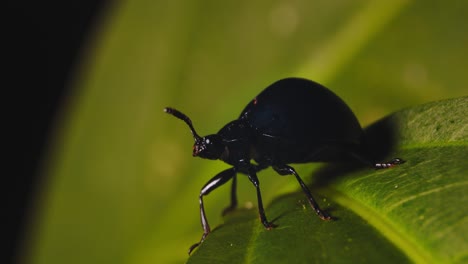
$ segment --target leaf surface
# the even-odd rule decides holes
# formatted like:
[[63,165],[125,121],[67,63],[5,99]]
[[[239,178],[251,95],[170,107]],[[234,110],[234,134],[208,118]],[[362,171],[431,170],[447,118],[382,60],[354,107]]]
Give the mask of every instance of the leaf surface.
[[461,263],[468,258],[468,214],[468,181],[466,177],[468,166],[465,157],[468,153],[467,111],[468,97],[455,99],[436,102],[401,111],[376,123],[367,130],[372,137],[377,138],[379,134],[393,127],[393,138],[396,144],[390,155],[395,155],[405,159],[406,163],[387,170],[378,170],[351,167],[347,165],[328,165],[314,173],[314,191],[320,193],[320,203],[337,219],[333,221],[323,221],[316,217],[301,192],[285,195],[273,201],[266,211],[278,227],[270,231],[263,228],[257,218],[255,209],[237,212],[226,219],[226,223],[214,230],[187,263],[344,263],[400,263],[413,261],[421,263],[440,262]]

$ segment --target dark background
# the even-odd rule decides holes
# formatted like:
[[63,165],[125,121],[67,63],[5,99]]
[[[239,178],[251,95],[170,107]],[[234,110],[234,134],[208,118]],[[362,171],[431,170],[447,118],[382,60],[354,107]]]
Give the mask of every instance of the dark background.
[[13,93],[12,100],[6,101],[7,108],[4,112],[12,121],[7,131],[13,133],[7,143],[13,144],[12,149],[8,155],[13,162],[7,165],[13,166],[12,173],[3,176],[8,182],[4,186],[7,196],[7,222],[4,227],[8,234],[6,238],[7,242],[8,262],[14,262],[14,257],[16,250],[21,244],[21,238],[28,220],[34,214],[32,206],[34,195],[40,183],[45,180],[38,175],[46,152],[54,123],[63,104],[63,100],[70,91],[69,81],[78,63],[79,58],[93,24],[103,11],[109,1],[101,1],[91,0],[56,3],[31,2],[9,3],[10,17],[7,25],[10,37],[8,43],[12,46],[7,49],[7,57],[12,60],[7,65],[8,71],[14,74],[8,74],[5,80],[11,78],[4,89]]

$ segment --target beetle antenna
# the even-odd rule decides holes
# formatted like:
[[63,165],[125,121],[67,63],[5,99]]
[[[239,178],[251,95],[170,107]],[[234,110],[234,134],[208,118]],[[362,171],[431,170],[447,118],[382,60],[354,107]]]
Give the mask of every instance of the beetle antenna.
[[200,140],[201,138],[196,132],[192,124],[192,122],[190,118],[181,112],[173,108],[167,107],[165,109],[164,107],[164,112],[170,114],[183,121],[188,125],[190,129],[192,134],[196,141]]

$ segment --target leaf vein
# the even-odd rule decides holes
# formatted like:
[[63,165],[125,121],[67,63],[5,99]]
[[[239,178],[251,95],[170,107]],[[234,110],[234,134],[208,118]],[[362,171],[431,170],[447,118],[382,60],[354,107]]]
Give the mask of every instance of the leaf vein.
[[434,193],[443,191],[452,188],[454,188],[468,184],[468,181],[462,181],[464,182],[459,182],[446,185],[435,188],[422,192],[412,195],[395,203],[387,208],[386,213],[387,213],[400,206],[403,204],[415,199]]

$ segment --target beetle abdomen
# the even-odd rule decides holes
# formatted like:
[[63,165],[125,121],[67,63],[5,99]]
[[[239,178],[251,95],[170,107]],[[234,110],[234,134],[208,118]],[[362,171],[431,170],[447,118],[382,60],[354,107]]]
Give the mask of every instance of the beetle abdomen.
[[315,152],[322,151],[317,148],[328,148],[327,155],[331,157],[334,151],[329,149],[347,148],[346,146],[360,144],[363,132],[357,119],[349,107],[335,94],[321,85],[309,80],[297,78],[287,78],[276,82],[268,87],[249,103],[242,113],[240,119],[244,120],[250,125],[257,135],[257,143],[260,149],[256,150],[263,155],[271,151],[280,156],[288,155],[289,159],[300,157],[307,160],[298,160],[292,162],[303,162],[312,161],[310,157]]

